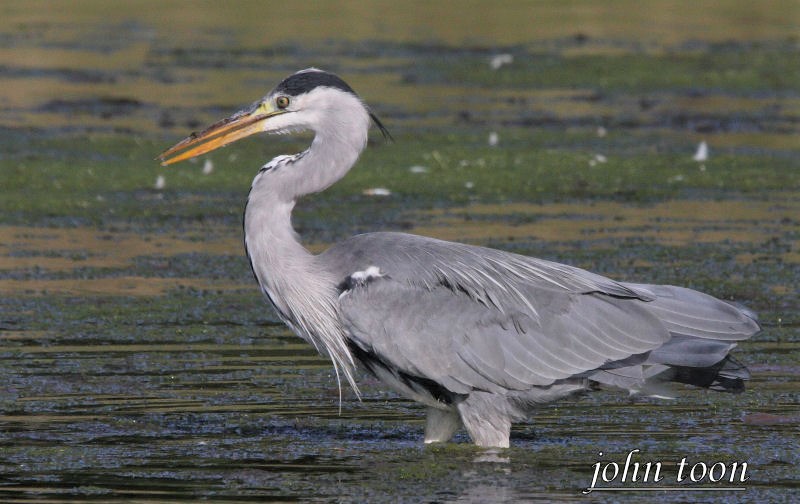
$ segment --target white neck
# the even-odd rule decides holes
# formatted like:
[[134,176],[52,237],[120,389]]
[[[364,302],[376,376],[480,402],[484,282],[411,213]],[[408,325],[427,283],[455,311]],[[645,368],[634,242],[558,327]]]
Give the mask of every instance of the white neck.
[[342,279],[335,278],[300,242],[291,224],[291,213],[297,199],[304,195],[323,190],[344,176],[353,165],[366,144],[368,117],[357,127],[351,124],[341,124],[318,131],[309,149],[295,156],[280,156],[264,167],[254,179],[248,199],[244,219],[245,244],[254,273],[262,289],[278,310],[282,318],[295,332],[332,358],[335,368],[342,371],[354,389],[358,391],[352,376],[353,362],[340,328],[336,310],[337,286]]

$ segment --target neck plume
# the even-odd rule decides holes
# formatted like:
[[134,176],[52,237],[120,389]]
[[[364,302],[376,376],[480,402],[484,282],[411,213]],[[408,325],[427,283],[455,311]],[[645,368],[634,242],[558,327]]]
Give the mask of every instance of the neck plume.
[[365,120],[358,128],[351,124],[334,124],[318,129],[309,149],[294,156],[280,156],[261,169],[253,181],[244,216],[245,245],[253,272],[263,292],[275,307],[281,317],[294,332],[311,343],[321,352],[330,356],[336,372],[338,382],[340,371],[358,395],[358,389],[353,376],[355,364],[340,327],[336,302],[338,294],[337,285],[341,281],[316,260],[315,256],[303,247],[291,223],[291,214],[297,198],[312,193],[322,191],[343,177],[353,165],[366,144],[369,117],[364,109]]

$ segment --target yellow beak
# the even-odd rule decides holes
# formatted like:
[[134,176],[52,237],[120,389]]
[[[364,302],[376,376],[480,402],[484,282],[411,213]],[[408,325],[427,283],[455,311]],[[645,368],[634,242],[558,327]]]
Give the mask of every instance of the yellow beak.
[[251,135],[264,131],[263,122],[271,117],[284,113],[286,111],[273,109],[267,103],[262,103],[248,111],[241,111],[228,118],[218,121],[199,133],[193,133],[188,137],[161,153],[158,157],[161,161],[162,166],[173,164],[214,150]]

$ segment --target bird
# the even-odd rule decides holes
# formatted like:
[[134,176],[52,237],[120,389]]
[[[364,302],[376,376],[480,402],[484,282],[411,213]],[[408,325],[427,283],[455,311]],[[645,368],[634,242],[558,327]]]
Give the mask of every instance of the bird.
[[392,137],[377,116],[339,75],[310,67],[286,77],[261,100],[166,149],[158,158],[164,166],[195,157],[257,133],[281,134],[309,131],[314,134],[308,148],[296,154],[277,156],[257,170],[246,201],[243,221],[245,250],[259,288],[287,327],[332,360],[341,400],[342,376],[360,399],[356,376],[360,369],[400,395],[425,405],[424,443],[447,443],[462,427],[477,447],[509,448],[512,423],[527,422],[544,403],[605,389],[656,397],[671,397],[673,383],[692,385],[718,391],[741,392],[750,372],[729,353],[736,345],[761,330],[755,313],[745,307],[685,287],[631,283],[614,280],[573,266],[504,251],[399,232],[373,232],[352,236],[315,255],[305,249],[290,220],[298,198],[323,191],[346,175],[368,144],[368,131],[373,123],[388,140]]

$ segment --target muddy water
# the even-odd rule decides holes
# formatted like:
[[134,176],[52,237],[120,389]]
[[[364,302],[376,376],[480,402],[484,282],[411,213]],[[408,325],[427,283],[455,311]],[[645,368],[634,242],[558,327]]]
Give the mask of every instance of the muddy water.
[[[674,484],[679,463],[749,463],[747,490],[658,491],[659,501],[790,502],[800,484],[800,352],[798,134],[797,68],[772,64],[795,59],[800,10],[785,2],[728,2],[723,5],[667,1],[641,8],[638,3],[543,2],[535,9],[522,4],[378,3],[192,5],[137,2],[109,8],[105,2],[5,2],[0,9],[0,111],[3,214],[0,218],[0,502],[112,501],[445,502],[619,501],[629,494],[583,493],[598,460],[623,463],[630,450],[639,449],[638,461],[663,461],[664,485]],[[220,154],[213,173],[200,177],[198,165],[168,173],[151,162],[160,148],[253,100],[289,71],[312,65],[327,66],[345,75],[391,125],[400,146],[372,149],[341,191],[319,196],[302,209],[297,222],[314,251],[352,232],[387,228],[491,246],[576,264],[616,278],[689,285],[758,310],[765,331],[736,350],[754,374],[747,393],[735,397],[682,388],[676,401],[631,398],[608,392],[543,407],[530,424],[515,426],[509,451],[472,449],[463,431],[448,447],[422,447],[422,410],[364,376],[362,402],[345,389],[341,401],[330,364],[284,328],[259,297],[241,250],[240,210],[252,169],[276,151],[253,143]],[[536,181],[548,190],[524,192],[532,175],[513,171],[533,148],[545,153]],[[510,151],[508,163],[468,173],[472,177],[495,168],[497,175],[465,188],[466,170],[501,157]],[[388,184],[396,194],[383,200],[361,196],[363,188]],[[711,158],[703,164],[689,159],[701,138],[712,144]],[[500,74],[488,65],[495,54],[511,54],[514,62]],[[651,165],[633,190],[623,182],[634,166]],[[543,179],[567,168],[583,176],[565,183]],[[500,132],[498,149],[485,150],[489,131]],[[429,175],[409,175],[411,164],[425,164]],[[154,189],[157,175],[166,176],[166,189]],[[278,142],[280,152],[303,145]]]

